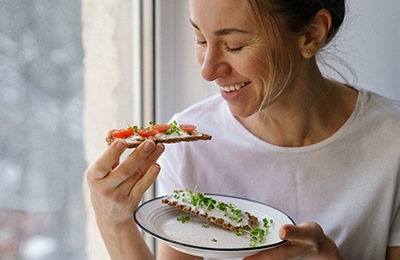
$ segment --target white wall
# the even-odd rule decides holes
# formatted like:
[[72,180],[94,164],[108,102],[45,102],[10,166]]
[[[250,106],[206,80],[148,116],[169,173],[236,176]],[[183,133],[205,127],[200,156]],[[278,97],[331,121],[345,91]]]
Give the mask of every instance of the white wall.
[[[351,82],[360,87],[372,90],[386,96],[400,100],[400,47],[400,20],[397,15],[400,11],[400,0],[348,0],[348,14],[340,34],[335,43],[335,55],[345,60],[357,74],[359,80],[354,83],[350,74],[343,71]],[[217,88],[203,81],[200,76],[199,67],[194,58],[194,37],[192,29],[188,21],[189,15],[189,0],[158,0],[157,4],[159,8],[157,15],[158,26],[157,35],[160,39],[158,53],[157,67],[158,75],[157,79],[158,97],[157,121],[167,121],[172,114],[205,97],[217,92]]]
[[343,41],[343,46],[347,46],[344,53],[339,55],[346,55],[349,63],[356,71],[358,75],[358,86],[372,90],[381,94],[395,99],[400,100],[400,20],[399,16],[400,10],[400,0],[349,0],[349,10],[344,31],[344,35],[339,39]]

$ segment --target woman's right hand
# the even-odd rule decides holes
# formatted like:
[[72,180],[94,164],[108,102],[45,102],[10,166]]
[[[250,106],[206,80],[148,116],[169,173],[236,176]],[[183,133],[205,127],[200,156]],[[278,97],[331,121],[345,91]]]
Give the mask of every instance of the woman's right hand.
[[127,157],[124,161],[120,163],[120,157],[128,146],[124,140],[118,139],[87,169],[86,176],[91,194],[91,199],[95,212],[97,221],[103,225],[112,226],[118,226],[125,223],[132,223],[132,214],[138,206],[145,191],[150,187],[157,177],[161,167],[155,162],[163,152],[165,147],[161,144],[155,144],[152,140],[148,140],[143,143],[130,154]]

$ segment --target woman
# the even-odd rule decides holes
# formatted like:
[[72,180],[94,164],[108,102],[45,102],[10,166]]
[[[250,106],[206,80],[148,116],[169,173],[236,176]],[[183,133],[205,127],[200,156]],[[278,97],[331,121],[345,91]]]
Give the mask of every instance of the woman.
[[[344,21],[345,0],[287,0],[191,0],[191,21],[196,37],[196,58],[200,64],[203,78],[220,86],[220,95],[207,99],[174,116],[177,121],[194,123],[203,131],[213,135],[213,141],[171,145],[164,154],[164,146],[147,141],[138,148],[123,162],[119,164],[119,158],[127,145],[122,141],[114,142],[95,163],[88,168],[87,175],[98,225],[112,259],[153,259],[131,217],[146,189],[156,180],[162,165],[162,171],[158,179],[161,194],[170,193],[173,189],[195,188],[200,191],[240,196],[260,201],[276,207],[288,213],[299,225],[284,225],[278,235],[289,242],[282,246],[256,254],[248,259],[400,259],[400,221],[398,213],[400,202],[398,179],[400,175],[400,142],[396,136],[400,129],[400,104],[372,93],[326,78],[321,74],[315,59],[316,53],[331,41]],[[160,243],[157,259],[198,259],[177,251]]]

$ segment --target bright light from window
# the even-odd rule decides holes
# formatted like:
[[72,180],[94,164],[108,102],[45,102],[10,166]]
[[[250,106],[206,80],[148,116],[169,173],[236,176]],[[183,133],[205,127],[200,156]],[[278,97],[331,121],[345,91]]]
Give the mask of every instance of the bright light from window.
[[82,114],[83,104],[82,67],[83,53],[81,43],[81,4],[79,0],[63,1],[40,1],[6,0],[1,2],[0,17],[0,145],[0,167],[1,171],[0,192],[0,259],[84,259],[85,237],[84,233],[85,213],[82,198],[82,181],[85,169],[82,142]]

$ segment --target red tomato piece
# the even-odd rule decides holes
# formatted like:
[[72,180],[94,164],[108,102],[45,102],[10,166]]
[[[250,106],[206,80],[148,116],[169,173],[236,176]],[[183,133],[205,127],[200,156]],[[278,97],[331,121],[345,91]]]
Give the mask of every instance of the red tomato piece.
[[157,125],[153,125],[152,128],[162,133],[165,132],[170,129],[170,125],[168,124],[155,124]]
[[116,130],[113,132],[112,133],[112,137],[117,138],[126,138],[133,135],[134,133],[134,129],[132,128],[125,128],[127,129],[122,129]]
[[196,127],[196,126],[188,124],[181,124],[180,127],[181,128],[183,132],[187,132],[192,133],[195,131]]
[[155,129],[151,128],[139,128],[141,129],[137,129],[136,132],[141,136],[146,138],[152,136],[154,136],[159,133],[159,131]]

